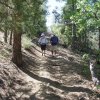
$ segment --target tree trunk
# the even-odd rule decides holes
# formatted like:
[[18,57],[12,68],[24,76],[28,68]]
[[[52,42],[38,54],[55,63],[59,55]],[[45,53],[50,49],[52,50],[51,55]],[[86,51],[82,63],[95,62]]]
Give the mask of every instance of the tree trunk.
[[4,42],[7,43],[7,38],[8,34],[7,33],[7,29],[5,29],[4,36]]
[[100,48],[100,26],[99,28],[99,50]]
[[12,32],[11,30],[10,37],[9,44],[12,45]]
[[21,45],[21,32],[18,32],[17,34],[16,30],[13,35],[13,51],[12,60],[16,65],[20,67],[21,65],[22,67],[22,58]]
[[[76,39],[76,27],[75,23],[72,23],[72,49],[75,49],[76,48],[75,44],[76,46],[76,41],[75,43]],[[76,5],[75,7],[76,3],[76,0],[72,0],[72,11],[75,11],[76,9]]]
[[76,47],[76,26],[73,22],[72,27],[72,49],[75,49]]

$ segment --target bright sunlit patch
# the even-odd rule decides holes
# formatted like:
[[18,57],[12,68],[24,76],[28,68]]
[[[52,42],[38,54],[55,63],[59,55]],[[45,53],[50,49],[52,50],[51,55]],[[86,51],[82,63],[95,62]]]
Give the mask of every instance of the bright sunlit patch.
[[46,71],[39,71],[39,76],[43,77],[50,78],[50,73]]
[[46,22],[47,27],[50,27],[54,22],[54,16],[52,12],[54,9],[57,9],[57,12],[61,13],[61,10],[65,3],[64,1],[57,2],[56,0],[48,0],[47,6],[49,7],[48,10],[50,14],[49,15],[48,14],[46,18],[47,20],[47,24]]

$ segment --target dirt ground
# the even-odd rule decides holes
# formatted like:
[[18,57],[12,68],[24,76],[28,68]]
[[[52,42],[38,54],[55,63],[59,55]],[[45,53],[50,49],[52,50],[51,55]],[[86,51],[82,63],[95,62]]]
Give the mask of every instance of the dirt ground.
[[82,67],[83,67],[80,55],[74,53],[70,50],[59,47],[58,50],[58,54],[54,57],[51,56],[51,52],[50,51],[46,51],[46,56],[42,56],[41,53],[40,47],[34,44],[32,44],[32,46],[30,49],[26,50],[23,49],[23,67],[21,67],[19,68],[10,61],[12,53],[11,47],[6,44],[3,44],[1,41],[0,46],[0,93],[0,100],[100,100],[100,88],[98,89],[94,86],[91,80],[91,77],[85,77],[82,73]]
[[[24,52],[24,61],[25,65],[23,69],[23,71],[29,74],[30,76],[39,81],[42,82],[41,89],[36,95],[41,100],[99,100],[100,98],[99,90],[96,89],[96,87],[94,87],[90,76],[88,77],[84,77],[84,75],[82,75],[82,71],[83,67],[80,55],[74,53],[67,49],[67,50],[63,48],[59,47],[58,48],[58,54],[54,57],[51,56],[51,52],[49,51],[47,51],[45,56],[41,56],[41,51],[39,47],[34,44],[33,44],[30,50]],[[28,54],[29,56],[25,55]],[[99,93],[96,93],[97,92]]]

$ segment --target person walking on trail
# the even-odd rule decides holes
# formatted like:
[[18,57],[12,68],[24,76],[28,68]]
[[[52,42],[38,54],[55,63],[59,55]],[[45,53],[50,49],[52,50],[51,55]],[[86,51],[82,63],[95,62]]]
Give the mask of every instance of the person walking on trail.
[[54,53],[55,53],[56,56],[57,52],[57,46],[59,41],[57,36],[53,35],[52,35],[50,39],[51,47],[51,52],[53,57]]
[[45,52],[48,41],[44,33],[42,33],[41,36],[38,41],[41,47],[42,52],[42,56],[45,55]]

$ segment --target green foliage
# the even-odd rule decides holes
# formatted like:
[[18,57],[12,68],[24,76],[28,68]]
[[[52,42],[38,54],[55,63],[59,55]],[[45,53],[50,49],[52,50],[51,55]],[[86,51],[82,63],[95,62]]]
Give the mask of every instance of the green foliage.
[[32,45],[31,39],[29,38],[25,35],[23,35],[22,38],[22,47],[25,49],[29,49]]
[[85,54],[82,56],[82,60],[87,61],[89,61],[89,54]]
[[98,65],[97,63],[95,67],[96,67],[96,74],[99,79],[100,75],[100,61]]
[[70,45],[71,43],[71,39],[72,39],[71,35],[70,28],[62,24],[56,25],[58,24],[55,24],[51,26],[51,28],[52,32],[56,34],[60,39],[60,43],[63,44]]
[[96,89],[100,89],[100,85],[95,86],[98,88]]
[[[69,36],[71,35],[69,34],[75,35],[76,35],[76,36],[79,41],[77,41],[73,40],[75,41],[74,43],[76,42],[76,45],[80,45],[77,42],[81,42],[79,43],[85,46],[80,48],[83,49],[84,47],[86,48],[90,48],[89,44],[90,40],[88,37],[89,32],[93,31],[94,32],[96,31],[94,30],[99,30],[100,24],[100,15],[99,17],[100,13],[100,1],[93,2],[90,0],[91,1],[87,0],[67,0],[67,2],[64,8],[63,7],[63,12],[62,17],[64,22],[68,22],[65,25],[69,27],[69,30],[67,30],[67,33],[63,31],[63,33],[66,33],[68,37]],[[76,26],[76,31],[74,28],[74,34],[71,27],[73,26],[69,25],[73,20],[73,24],[74,22]],[[71,39],[70,37],[70,41],[73,41],[72,37]],[[98,37],[100,37],[100,32],[99,35]],[[99,38],[98,41],[100,42]],[[93,43],[95,43],[94,41]],[[71,32],[68,32],[69,31]]]
[[95,50],[94,52],[96,56],[96,60],[98,64],[99,63],[100,65],[100,50]]
[[89,78],[91,74],[90,71],[89,67],[87,66],[89,65],[84,65],[82,69],[82,73],[84,76]]
[[36,0],[38,1],[32,0],[27,0],[29,1],[23,0],[3,0],[5,1],[1,1],[4,3],[0,3],[0,29],[5,30],[6,27],[9,30],[15,30],[16,27],[16,29],[20,28],[21,32],[24,33],[28,34],[29,35],[35,35],[39,32],[37,31],[46,31],[46,18],[45,20],[46,10],[45,5],[46,1],[45,3],[46,0]]
[[9,52],[7,50],[3,49],[2,49],[0,53],[1,53],[1,57],[9,57]]
[[82,60],[83,65],[82,69],[82,73],[85,77],[89,77],[90,75],[90,71],[88,63],[89,61],[89,54],[83,54],[82,58],[83,62]]

